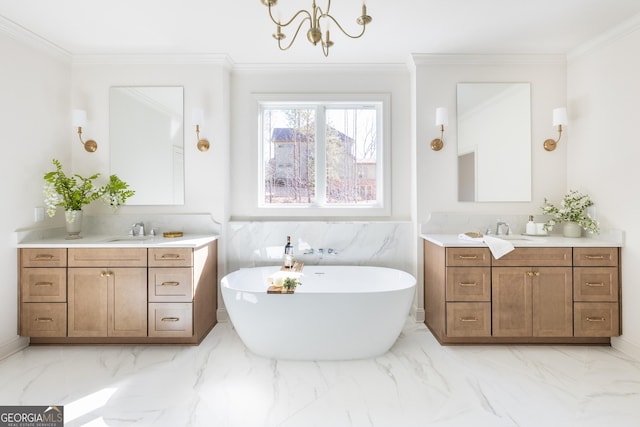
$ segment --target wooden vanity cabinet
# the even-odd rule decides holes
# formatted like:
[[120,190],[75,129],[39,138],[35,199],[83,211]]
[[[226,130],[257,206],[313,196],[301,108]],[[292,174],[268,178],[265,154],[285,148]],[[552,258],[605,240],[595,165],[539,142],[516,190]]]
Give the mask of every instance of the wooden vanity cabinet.
[[198,344],[216,324],[217,294],[217,240],[198,247],[178,247],[148,248],[144,247],[35,249],[23,248],[19,250],[20,268],[19,335],[31,337],[31,344],[108,344],[112,343],[131,344]]
[[441,344],[487,343],[559,343],[608,344],[611,336],[619,335],[619,248],[576,248],[566,247],[532,248],[519,247],[499,259],[493,258],[487,247],[442,247],[425,239],[424,244],[424,293],[425,323]]
[[147,337],[147,248],[133,248],[83,249],[69,248],[68,253],[68,287],[69,295],[68,318],[68,337]]
[[582,337],[603,337],[618,336],[621,332],[620,328],[619,273],[619,248],[576,248],[573,255],[574,263],[574,335]]
[[492,260],[492,312],[493,336],[500,337],[571,337],[573,330],[573,317],[572,252],[571,248],[518,248],[503,257]]
[[65,337],[67,333],[67,298],[66,275],[67,253],[66,249],[51,249],[24,249],[19,252],[19,278],[20,286],[19,292],[20,324],[18,333],[23,336],[46,337]]
[[198,248],[150,248],[148,253],[149,275],[148,291],[149,309],[148,318],[149,336],[158,339],[174,340],[196,343],[201,341],[216,323],[217,291],[217,240]]

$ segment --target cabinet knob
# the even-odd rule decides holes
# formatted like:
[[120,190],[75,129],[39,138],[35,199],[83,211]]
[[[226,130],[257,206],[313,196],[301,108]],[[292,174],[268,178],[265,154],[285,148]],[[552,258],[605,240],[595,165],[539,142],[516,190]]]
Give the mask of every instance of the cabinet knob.
[[34,320],[37,322],[44,323],[51,322],[54,320],[50,317],[38,317]]
[[467,283],[459,282],[459,286],[464,287],[473,287],[477,286],[477,283]]
[[109,277],[113,276],[113,272],[109,271],[105,271],[100,274],[100,277]]
[[462,317],[458,319],[462,322],[477,322],[478,319],[475,317]]
[[603,260],[605,257],[602,255],[585,255],[585,258],[589,260]]
[[597,317],[587,316],[586,319],[586,321],[591,322],[603,322],[606,320],[605,317]]
[[54,259],[54,256],[50,254],[39,254],[35,256],[35,260],[50,260]]
[[476,255],[461,255],[460,254],[459,259],[466,260],[474,260],[478,258],[478,256]]
[[176,322],[180,321],[180,318],[178,317],[164,317],[160,319],[162,320],[160,321],[165,322]]

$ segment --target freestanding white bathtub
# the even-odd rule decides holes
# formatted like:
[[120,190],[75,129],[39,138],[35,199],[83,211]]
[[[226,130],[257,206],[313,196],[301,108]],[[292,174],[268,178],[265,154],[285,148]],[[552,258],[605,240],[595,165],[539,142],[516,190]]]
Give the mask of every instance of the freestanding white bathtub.
[[415,291],[416,281],[414,277],[403,271],[380,267],[350,266],[305,266],[299,285],[294,294],[267,294],[268,277],[279,270],[279,266],[241,269],[225,276],[221,282],[222,296],[231,321],[244,344],[255,354],[274,359],[303,360],[343,360],[375,357],[388,351],[398,337],[407,318]]

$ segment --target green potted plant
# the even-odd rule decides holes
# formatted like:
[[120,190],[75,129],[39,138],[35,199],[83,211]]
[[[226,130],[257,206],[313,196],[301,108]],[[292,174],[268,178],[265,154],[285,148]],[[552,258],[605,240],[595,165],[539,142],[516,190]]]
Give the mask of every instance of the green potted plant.
[[86,177],[76,174],[68,177],[62,169],[62,165],[57,159],[53,159],[56,170],[45,173],[44,178],[45,183],[44,188],[45,203],[48,216],[53,218],[59,206],[64,208],[68,234],[68,238],[79,238],[82,219],[82,208],[94,201],[100,199],[114,209],[125,203],[128,198],[134,195],[135,191],[130,189],[127,183],[121,180],[115,175],[110,176],[109,183],[98,188],[93,182],[101,175],[99,173]]
[[549,202],[547,198],[544,199],[544,205],[542,209],[543,214],[550,215],[552,218],[544,224],[545,231],[551,228],[556,224],[563,223],[563,234],[566,237],[580,237],[582,228],[590,233],[599,234],[599,223],[588,215],[587,208],[594,205],[590,197],[575,190],[570,190],[564,197],[559,207],[556,206]]

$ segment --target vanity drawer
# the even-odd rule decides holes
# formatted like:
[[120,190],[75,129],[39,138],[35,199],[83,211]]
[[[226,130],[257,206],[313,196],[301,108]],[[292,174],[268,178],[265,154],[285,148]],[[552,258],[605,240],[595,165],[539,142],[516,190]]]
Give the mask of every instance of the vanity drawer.
[[609,248],[574,248],[573,255],[573,260],[574,266],[618,266],[618,248],[611,247]]
[[516,248],[499,259],[492,259],[492,266],[572,266],[572,248],[558,248],[554,247],[538,248],[525,248],[520,247]]
[[150,248],[148,255],[148,263],[150,267],[189,267],[193,266],[193,250],[190,248]]
[[21,267],[65,267],[67,263],[67,248],[56,248],[58,249],[50,248],[24,248],[20,250]]
[[21,271],[21,294],[22,302],[66,302],[67,295],[66,290],[66,268],[23,268]]
[[620,334],[619,325],[619,310],[618,303],[600,303],[578,302],[574,304],[574,336],[579,337],[604,337],[617,336]]
[[70,248],[68,251],[68,267],[146,267],[147,263],[147,248]]
[[149,329],[148,333],[150,337],[191,337],[193,334],[192,317],[192,303],[149,303],[148,318]]
[[618,283],[618,267],[576,267],[574,270],[574,301],[595,302],[617,302],[619,286]]
[[20,335],[34,337],[65,337],[67,334],[67,303],[24,303],[21,305],[20,322]]
[[149,302],[192,302],[193,298],[193,279],[192,268],[149,268],[148,286]]
[[460,247],[456,248],[446,248],[446,266],[469,266],[473,267],[478,266],[491,266],[491,256],[488,248],[480,247],[477,248],[473,247]]
[[491,303],[487,302],[475,302],[471,303],[463,302],[446,303],[447,319],[446,334],[450,337],[487,337],[491,336]]
[[491,267],[448,267],[446,270],[446,301],[491,301]]

